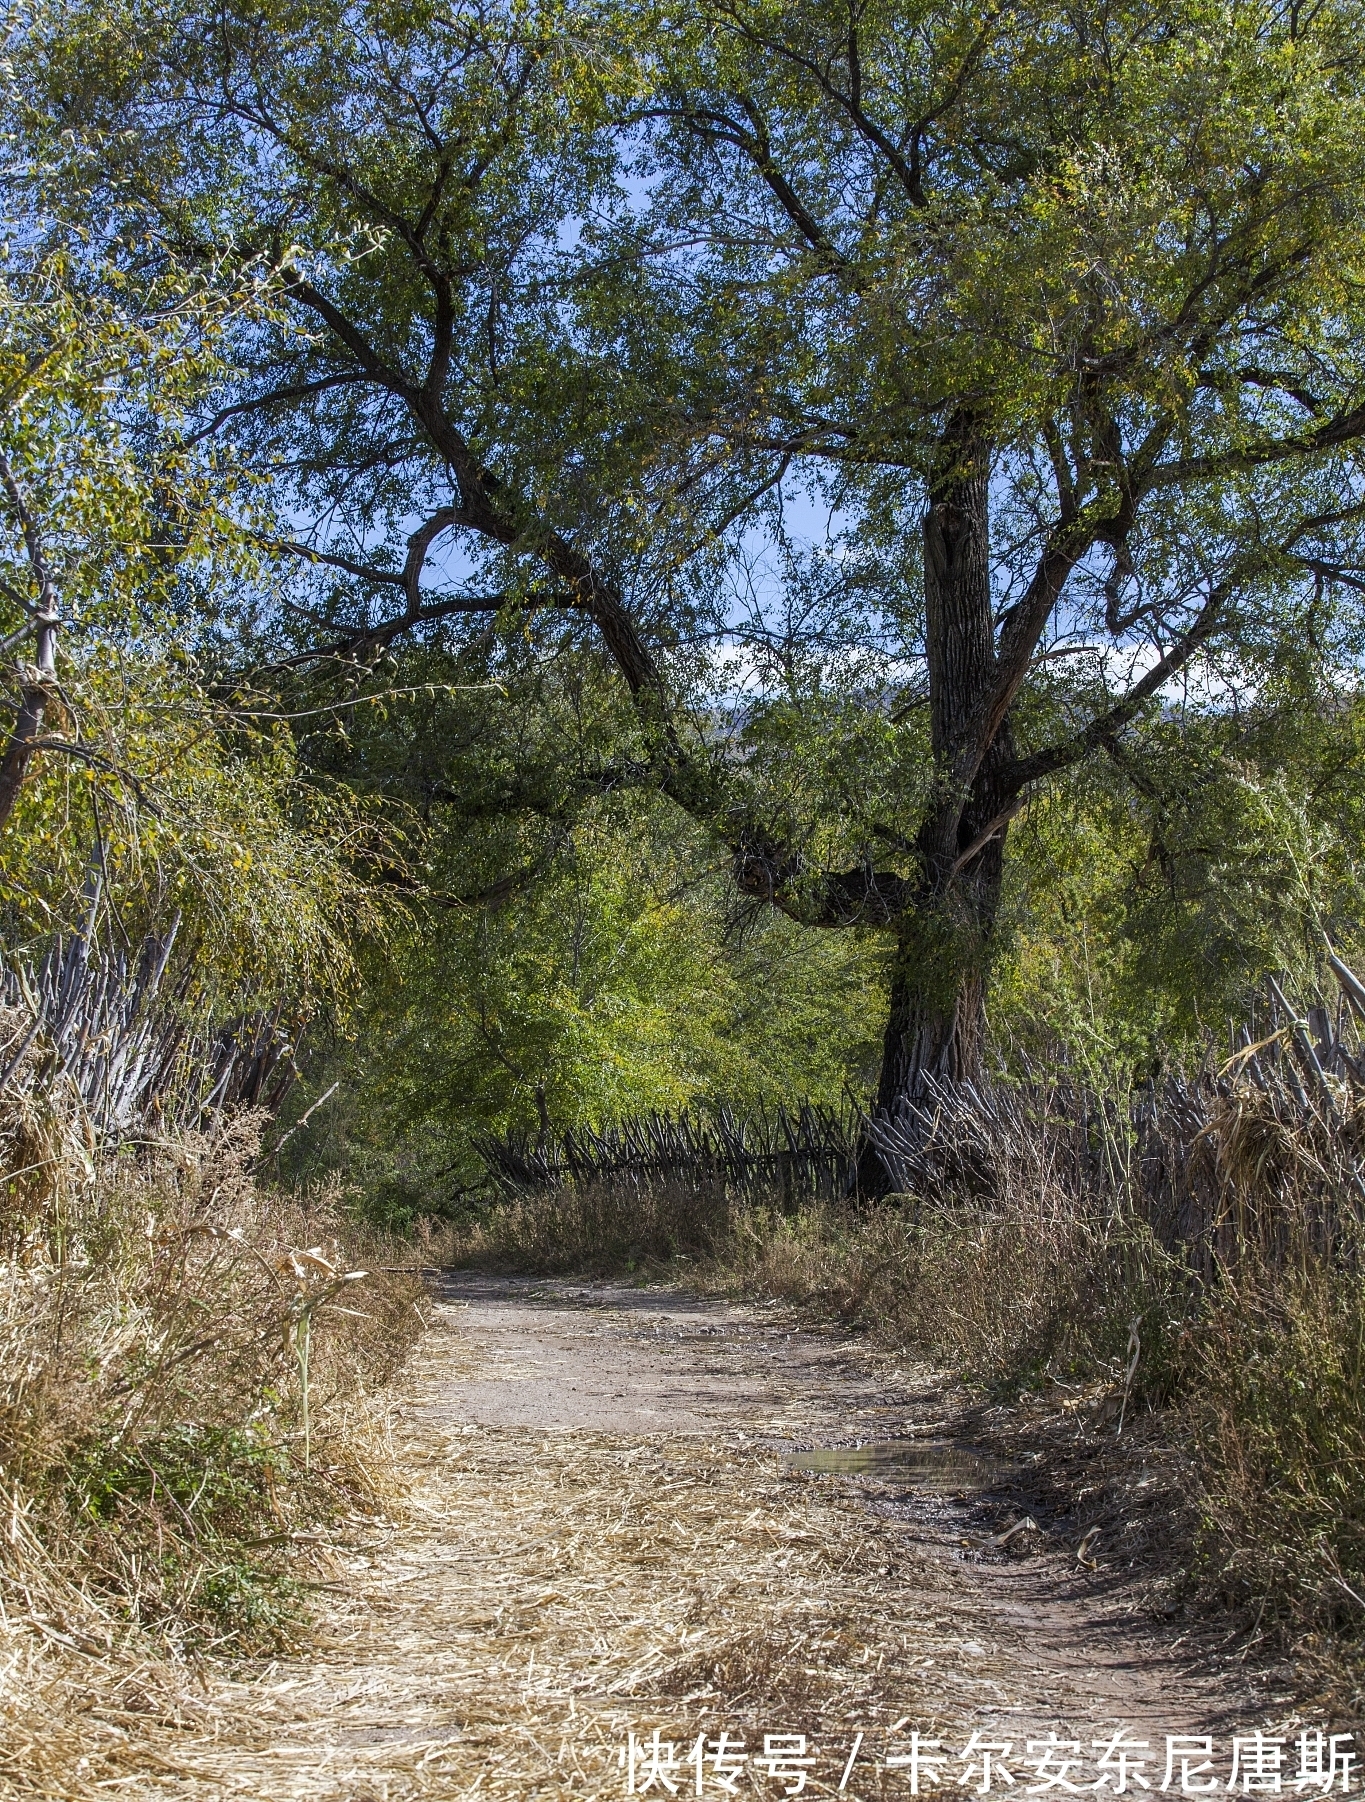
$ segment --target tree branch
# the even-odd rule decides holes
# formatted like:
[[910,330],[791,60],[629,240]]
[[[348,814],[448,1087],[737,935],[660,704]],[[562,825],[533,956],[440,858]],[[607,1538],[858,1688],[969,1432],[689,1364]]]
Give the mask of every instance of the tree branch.
[[1120,701],[1069,738],[1013,762],[1001,775],[1002,786],[1015,792],[1080,760],[1128,724],[1149,698],[1157,692],[1170,677],[1178,672],[1211,634],[1238,579],[1230,576],[1211,590],[1196,619],[1184,635]]
[[231,418],[276,404],[309,398],[339,386],[357,384],[374,378],[358,371],[336,374],[276,390],[270,393],[236,403],[220,410],[207,425],[184,441],[187,448],[192,448],[212,436]]
[[1003,831],[1010,821],[1026,804],[1027,796],[1020,795],[996,814],[959,855],[952,866],[948,878],[949,883],[998,835]]
[[308,562],[337,568],[361,579],[406,590],[408,585],[405,571],[393,571],[366,564],[333,552],[328,552],[296,541],[276,539],[262,536],[255,540],[266,549],[288,552]]
[[1043,551],[1026,592],[1005,617],[997,643],[995,677],[976,706],[964,733],[951,775],[965,795],[1028,673],[1039,640],[1073,569],[1095,539],[1095,527],[1080,520],[1059,523]]
[[736,99],[750,121],[747,127],[714,109],[672,107],[644,109],[640,117],[668,119],[701,136],[727,142],[747,157],[788,218],[809,247],[831,268],[846,272],[849,266],[772,157],[766,124],[751,97],[739,94]]
[[149,796],[143,783],[129,771],[80,743],[54,738],[35,738],[30,745],[30,752],[50,752],[69,756],[113,777],[130,788],[140,805],[156,818],[164,817],[162,810]]
[[282,269],[281,279],[290,297],[317,314],[356,359],[364,373],[374,381],[410,404],[416,399],[418,391],[407,378],[384,362],[363,334],[330,299],[291,269]]
[[722,8],[739,34],[756,47],[778,55],[807,73],[831,102],[844,113],[860,136],[881,154],[917,210],[929,205],[923,190],[920,148],[925,133],[958,99],[989,38],[989,24],[979,32],[939,103],[905,127],[901,138],[912,146],[909,159],[867,112],[862,103],[862,73],[855,20],[850,21],[847,58],[851,83],[847,94],[836,85],[814,58],[805,55],[789,44],[766,37],[747,24],[732,6]]
[[1211,455],[1181,459],[1174,463],[1154,465],[1144,484],[1146,491],[1160,490],[1200,480],[1210,480],[1338,448],[1365,439],[1365,405],[1361,405],[1324,422],[1313,431],[1279,439],[1270,439]]
[[896,923],[915,894],[915,884],[899,874],[866,867],[816,876],[809,873],[800,855],[757,834],[745,833],[732,842],[734,879],[742,893],[765,901],[802,924],[830,929],[858,925],[885,927]]

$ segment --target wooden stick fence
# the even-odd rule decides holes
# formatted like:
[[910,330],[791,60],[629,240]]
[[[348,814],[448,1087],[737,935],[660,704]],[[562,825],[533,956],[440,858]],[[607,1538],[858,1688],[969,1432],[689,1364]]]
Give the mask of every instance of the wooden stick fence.
[[861,1115],[851,1104],[843,1113],[808,1105],[791,1112],[783,1108],[741,1117],[723,1106],[707,1116],[656,1112],[636,1116],[600,1131],[582,1129],[532,1140],[529,1134],[510,1133],[504,1138],[484,1137],[476,1145],[496,1183],[515,1192],[568,1182],[623,1181],[639,1184],[663,1181],[720,1182],[743,1193],[761,1191],[793,1206],[802,1199],[833,1199],[852,1185],[858,1152]]
[[122,1137],[164,1125],[191,1125],[216,1112],[253,1105],[275,1110],[293,1077],[292,1044],[282,1027],[281,1010],[244,1016],[217,1029],[196,1025],[186,1005],[189,971],[165,993],[165,984],[179,925],[178,916],[165,935],[148,937],[138,954],[94,951],[83,937],[57,939],[36,965],[15,959],[0,967],[0,1000],[20,1021],[9,1045],[0,1049],[0,1091],[13,1080],[33,1048],[40,1047],[48,1075],[62,1075],[78,1092],[94,1131],[101,1136]]

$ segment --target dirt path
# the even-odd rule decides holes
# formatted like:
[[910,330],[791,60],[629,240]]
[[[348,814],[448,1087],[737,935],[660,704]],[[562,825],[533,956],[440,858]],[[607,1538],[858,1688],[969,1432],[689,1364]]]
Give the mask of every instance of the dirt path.
[[[337,1579],[316,1651],[216,1691],[221,1738],[184,1748],[162,1780],[132,1793],[395,1802],[408,1797],[625,1795],[630,1774],[622,1749],[660,1733],[657,1777],[637,1758],[635,1793],[695,1795],[697,1769],[685,1757],[704,1734],[703,1794],[783,1795],[804,1774],[807,1792],[863,1798],[908,1795],[908,1735],[916,1729],[960,1752],[972,1731],[1012,1747],[1016,1796],[1039,1775],[1019,1762],[1027,1742],[1052,1732],[1090,1748],[1122,1726],[1152,1743],[1151,1790],[1163,1776],[1163,1733],[1266,1725],[1284,1703],[1235,1664],[1164,1639],[1107,1573],[1078,1566],[1073,1548],[1027,1531],[1001,1546],[982,1545],[1029,1504],[1010,1473],[971,1497],[928,1492],[897,1477],[815,1475],[791,1468],[792,1448],[951,1438],[956,1405],[925,1372],[875,1356],[841,1333],[800,1331],[778,1313],[656,1292],[457,1277],[449,1283],[409,1381],[399,1430],[414,1486],[412,1519],[387,1540],[337,1555]],[[766,1735],[801,1735],[812,1763],[779,1777],[756,1766]],[[748,1761],[724,1762],[737,1739]]]

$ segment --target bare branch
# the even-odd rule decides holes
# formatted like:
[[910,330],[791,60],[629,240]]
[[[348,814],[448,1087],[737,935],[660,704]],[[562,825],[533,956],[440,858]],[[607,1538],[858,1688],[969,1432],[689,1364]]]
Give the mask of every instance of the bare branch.
[[417,391],[411,382],[382,359],[364,335],[330,299],[291,269],[281,271],[281,278],[290,297],[317,314],[356,359],[366,375],[392,393],[411,403],[416,397]]
[[1184,666],[1215,629],[1223,608],[1240,578],[1228,577],[1210,592],[1193,624],[1119,702],[1067,739],[1013,762],[1003,774],[1003,785],[1014,791],[1071,765],[1105,742],[1133,719],[1146,701]]
[[187,448],[193,447],[214,435],[231,418],[279,404],[309,398],[340,386],[361,383],[374,378],[358,371],[331,375],[316,380],[287,387],[228,406],[216,413],[209,423],[184,441]]
[[308,562],[336,568],[362,579],[407,590],[407,573],[381,568],[295,541],[277,539],[261,536],[257,540],[264,548],[293,554]]
[[848,264],[773,158],[765,121],[751,97],[742,95],[735,97],[749,122],[747,126],[716,110],[691,106],[644,109],[640,117],[668,119],[706,138],[726,141],[746,155],[808,247],[816,252],[829,268],[848,273]]
[[1008,823],[1026,804],[1027,796],[1020,795],[994,816],[959,855],[951,868],[948,878],[950,882],[992,841],[1003,832]]
[[40,533],[6,456],[0,452],[0,480],[20,522],[28,558],[39,588],[39,599],[34,610],[36,616],[53,615],[55,624],[56,590],[46,558]]

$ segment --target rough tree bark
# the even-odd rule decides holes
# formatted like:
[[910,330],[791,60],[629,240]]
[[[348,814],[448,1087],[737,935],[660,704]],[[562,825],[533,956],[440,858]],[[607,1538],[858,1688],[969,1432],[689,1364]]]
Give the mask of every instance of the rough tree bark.
[[[989,453],[958,425],[944,440],[944,473],[931,487],[923,526],[927,656],[936,792],[916,841],[920,870],[899,921],[877,1103],[887,1111],[917,1091],[925,1076],[967,1079],[979,1071],[984,1035],[984,980],[1000,895],[1007,810],[1013,798],[1007,780],[1014,753],[1007,715],[978,760],[973,759],[971,739],[997,672],[989,554]],[[978,763],[969,785],[954,774],[966,760]]]
[[12,814],[32,758],[39,747],[46,711],[57,687],[56,657],[59,621],[56,588],[47,562],[39,529],[6,457],[0,453],[0,485],[8,497],[19,522],[38,591],[37,603],[28,606],[29,618],[27,625],[5,642],[7,648],[31,633],[35,636],[35,663],[22,670],[19,705],[12,734],[0,760],[0,830]]
[[23,672],[19,705],[12,734],[0,760],[0,830],[7,823],[17,801],[32,758],[39,748],[45,715],[56,681],[55,655],[58,623],[55,616],[45,615],[39,619],[37,634],[37,662]]

